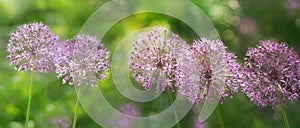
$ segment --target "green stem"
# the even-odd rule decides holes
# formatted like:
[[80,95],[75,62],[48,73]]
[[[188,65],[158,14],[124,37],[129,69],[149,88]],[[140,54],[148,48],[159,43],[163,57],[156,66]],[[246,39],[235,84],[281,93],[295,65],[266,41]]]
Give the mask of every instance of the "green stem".
[[79,93],[80,95],[79,91],[78,89],[78,91],[76,103],[74,115],[73,121],[73,125],[72,128],[75,128],[76,127],[77,117],[77,113],[79,102]]
[[[179,121],[176,109],[175,110],[174,105],[172,108],[175,119],[177,124],[177,128],[181,128],[180,125],[180,121]],[[169,88],[167,88],[168,95],[170,103],[171,105],[173,102],[173,100],[172,93],[171,93]]]
[[31,73],[31,77],[29,90],[28,99],[27,111],[26,115],[25,128],[28,128],[28,123],[30,115],[31,100],[32,96],[32,89],[34,78],[34,66],[32,66]]
[[287,116],[285,110],[283,103],[282,97],[278,89],[277,90],[277,94],[280,101],[279,100],[280,110],[281,111],[285,126],[285,128],[290,128]]
[[217,107],[217,114],[220,126],[220,128],[224,128],[224,123],[221,111],[220,106],[219,104]]

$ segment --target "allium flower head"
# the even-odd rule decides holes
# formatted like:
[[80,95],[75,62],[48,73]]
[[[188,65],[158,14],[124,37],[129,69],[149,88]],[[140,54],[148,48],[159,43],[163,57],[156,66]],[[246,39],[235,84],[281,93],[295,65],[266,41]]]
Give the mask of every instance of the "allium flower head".
[[64,42],[54,45],[53,50],[53,54],[51,54],[56,67],[56,72],[58,73],[58,77],[63,78],[63,83],[68,83],[72,86],[76,81],[79,84],[86,83],[95,86],[98,80],[106,78],[106,74],[109,68],[109,50],[105,49],[103,44],[98,41],[96,37],[94,37],[87,35],[77,35],[74,39],[68,40]]
[[37,23],[25,24],[17,28],[16,32],[12,33],[10,33],[10,39],[8,44],[7,45],[7,49],[9,53],[10,54],[6,57],[11,60],[11,65],[15,65],[17,70],[19,71],[23,71],[29,69],[31,69],[33,65],[35,70],[35,71],[44,72],[48,72],[54,69],[54,67],[51,62],[52,61],[48,58],[49,50],[49,46],[50,46],[59,41],[59,40],[58,36],[54,35],[51,31],[49,27],[41,23],[35,22]]
[[71,86],[72,85],[74,84],[74,75],[71,76],[72,68],[70,68],[70,63],[73,58],[74,47],[75,45],[74,40],[66,40],[68,41],[60,42],[56,43],[50,47],[50,50],[49,57],[52,61],[56,68],[55,67],[55,71],[58,75],[58,78],[63,78],[63,84],[67,83],[67,80]]
[[131,55],[130,67],[130,71],[132,72],[134,79],[142,85],[145,89],[149,89],[152,85],[156,85],[156,90],[159,91],[160,89],[164,91],[168,86],[172,91],[175,81],[175,76],[174,78],[176,66],[176,55],[179,49],[181,49],[183,45],[186,45],[184,41],[177,36],[178,35],[168,33],[167,29],[154,27],[152,31],[140,35],[133,45],[133,51]]
[[299,90],[296,88],[300,88],[300,75],[299,68],[300,64],[299,57],[294,50],[289,48],[286,44],[282,43],[280,44],[274,41],[261,41],[257,48],[250,48],[246,54],[247,58],[244,66],[242,90],[255,104],[264,107],[269,105],[273,108],[279,105],[279,99],[277,93],[278,90],[282,96],[282,99],[285,104],[287,100],[293,100],[297,99]]
[[195,40],[191,47],[191,52],[181,52],[183,53],[180,57],[177,70],[178,92],[183,95],[187,97],[190,101],[194,103],[198,103],[205,99],[209,98],[208,93],[213,90],[216,91],[220,99],[226,96],[231,96],[232,93],[237,91],[238,87],[238,82],[240,65],[235,61],[235,55],[226,51],[226,48],[220,40],[211,40],[204,38],[200,40]]

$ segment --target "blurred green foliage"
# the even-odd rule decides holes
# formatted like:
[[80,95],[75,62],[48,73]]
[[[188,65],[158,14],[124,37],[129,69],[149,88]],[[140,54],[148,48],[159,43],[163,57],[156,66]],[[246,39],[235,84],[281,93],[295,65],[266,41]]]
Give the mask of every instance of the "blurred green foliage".
[[[19,72],[15,71],[6,58],[7,54],[6,47],[9,37],[9,32],[15,30],[18,25],[35,21],[41,21],[48,25],[50,25],[54,33],[60,36],[62,40],[71,38],[77,34],[89,16],[108,0],[0,0],[0,63],[0,128],[20,128],[24,125],[27,100],[28,88],[30,77],[29,72]],[[229,49],[237,55],[241,63],[247,48],[255,46],[259,40],[274,40],[286,42],[297,51],[300,52],[300,7],[293,10],[287,8],[287,0],[190,0],[203,10],[212,21],[216,28],[222,40]],[[62,85],[60,80],[56,78],[55,73],[43,74],[45,73],[38,73],[34,81],[33,92],[32,110],[30,125],[36,128],[45,128],[58,127],[57,120],[62,119],[70,126],[73,115],[73,109],[75,105],[76,96],[73,86]],[[245,95],[238,93],[233,99],[227,98],[221,108],[226,128],[279,128],[283,127],[280,113],[276,110],[272,110],[270,107],[264,108],[254,106]],[[156,25],[163,25],[170,28],[177,33],[190,44],[197,36],[188,26],[177,19],[169,16],[153,13],[145,13],[131,16],[124,19],[112,27],[102,40],[111,52],[114,50],[118,44],[126,35],[135,30],[141,28]],[[164,110],[168,106],[168,102],[163,95],[156,100],[145,104],[132,102],[121,95],[114,86],[111,76],[108,79],[100,82],[99,86],[109,101],[115,101],[110,103],[116,108],[125,103],[130,102],[140,107],[143,115],[148,115],[152,112]],[[300,127],[300,121],[299,101],[288,102],[287,113],[291,127]],[[96,128],[100,127],[79,107],[78,128]],[[180,123],[185,127],[191,127],[193,116],[192,110]],[[217,116],[214,113],[207,121],[208,126],[214,128],[219,127]]]

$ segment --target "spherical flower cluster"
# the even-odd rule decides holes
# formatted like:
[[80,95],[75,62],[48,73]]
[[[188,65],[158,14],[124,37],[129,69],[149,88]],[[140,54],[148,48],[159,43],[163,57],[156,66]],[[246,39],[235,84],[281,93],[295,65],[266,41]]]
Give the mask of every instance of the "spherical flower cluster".
[[15,66],[18,71],[22,71],[30,69],[31,69],[33,66],[35,71],[43,72],[47,72],[51,71],[55,68],[54,67],[49,58],[49,46],[50,46],[59,41],[59,40],[58,36],[54,35],[51,31],[49,27],[41,23],[36,22],[36,23],[25,24],[17,28],[16,32],[12,33],[10,33],[10,38],[7,47],[9,54],[7,57],[11,60],[11,65],[15,65]]
[[63,78],[62,80],[63,84],[66,84],[67,82],[71,85],[75,84],[74,83],[74,78],[75,76],[71,73],[72,71],[69,64],[72,59],[73,55],[74,47],[74,41],[70,40],[67,40],[67,41],[56,43],[50,47],[50,50],[49,57],[52,61],[56,68],[55,67],[55,71],[58,75],[58,78]]
[[226,52],[226,48],[220,40],[211,40],[204,38],[200,40],[196,40],[191,47],[191,52],[182,52],[182,55],[180,55],[177,71],[177,82],[178,92],[186,97],[194,103],[199,103],[204,99],[212,98],[208,96],[209,91],[216,91],[220,100],[226,96],[230,96],[234,92],[238,91],[238,84],[240,76],[239,71],[241,66],[235,61],[236,56],[234,54]]
[[293,100],[297,99],[299,91],[300,90],[296,89],[300,87],[300,74],[299,70],[300,62],[299,57],[294,50],[289,48],[286,44],[282,43],[280,44],[274,41],[261,41],[257,48],[250,48],[246,54],[247,58],[244,66],[242,90],[255,104],[263,107],[269,105],[273,108],[279,105],[280,100],[278,95],[278,91],[281,96],[284,103],[288,100]]
[[141,84],[145,89],[149,89],[152,85],[156,85],[156,90],[159,91],[160,89],[163,91],[168,87],[173,91],[175,80],[175,76],[174,78],[176,66],[176,57],[178,49],[180,49],[182,45],[185,45],[185,42],[176,35],[168,33],[168,31],[164,28],[160,28],[154,27],[152,31],[140,35],[133,45],[134,50],[131,55],[131,60],[129,66],[135,80]]
[[52,57],[56,67],[56,72],[58,73],[58,77],[63,77],[63,83],[68,83],[72,86],[76,81],[79,85],[84,84],[89,84],[95,86],[98,80],[106,78],[106,74],[109,68],[109,50],[105,49],[103,44],[98,41],[96,37],[85,35],[77,35],[75,38],[54,46],[54,53]]

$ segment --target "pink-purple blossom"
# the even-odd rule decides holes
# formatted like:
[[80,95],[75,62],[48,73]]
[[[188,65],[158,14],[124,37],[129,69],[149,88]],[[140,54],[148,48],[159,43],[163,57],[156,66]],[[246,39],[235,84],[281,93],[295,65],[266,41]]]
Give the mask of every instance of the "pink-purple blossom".
[[97,38],[92,36],[86,35],[77,35],[74,39],[68,40],[64,42],[56,44],[52,49],[51,57],[56,68],[56,72],[59,78],[62,78],[63,83],[68,83],[72,86],[75,82],[79,85],[84,84],[88,84],[94,86],[97,84],[97,81],[106,78],[107,72],[110,66],[109,63],[109,51],[104,47],[103,43],[99,42]]
[[254,104],[265,107],[266,106],[272,106],[272,108],[277,107],[279,104],[280,100],[277,94],[278,90],[282,97],[282,99],[285,105],[288,100],[292,101],[297,99],[299,94],[300,80],[300,74],[299,70],[300,62],[298,54],[292,49],[288,47],[288,45],[284,43],[278,43],[274,41],[260,41],[260,44],[255,48],[249,48],[249,49],[246,55],[247,56],[246,61],[244,65],[243,77],[242,92],[246,94]]
[[7,48],[9,55],[6,57],[11,60],[11,65],[15,65],[15,66],[18,71],[22,71],[30,69],[31,69],[33,66],[35,71],[44,72],[48,72],[54,70],[54,66],[49,58],[49,47],[55,43],[59,41],[59,40],[58,36],[57,36],[51,32],[50,28],[42,23],[38,22],[33,22],[35,23],[26,24],[19,26],[15,32],[10,33],[10,37],[9,42],[7,45]]
[[240,76],[239,72],[240,66],[236,61],[236,57],[234,54],[227,52],[227,49],[220,40],[212,40],[205,38],[200,39],[202,40],[195,40],[191,47],[190,53],[187,51],[182,53],[179,58],[177,70],[177,84],[178,92],[183,95],[187,97],[187,99],[194,103],[198,103],[209,98],[209,91],[216,91],[219,99],[221,100],[223,97],[230,96],[238,90],[239,84],[238,84]]
[[154,27],[152,31],[146,33],[140,34],[136,40],[133,45],[133,50],[131,56],[131,60],[129,64],[130,70],[135,80],[141,84],[145,89],[149,89],[150,87],[155,86],[157,91],[161,90],[164,91],[168,86],[172,90],[174,90],[175,79],[176,59],[177,52],[181,49],[183,45],[186,45],[184,41],[178,36],[174,34],[167,31],[167,29],[163,28]]
[[62,80],[63,84],[66,84],[67,82],[71,85],[75,84],[74,83],[74,77],[75,77],[72,73],[72,68],[70,68],[70,63],[73,57],[74,47],[75,44],[73,40],[69,40],[57,43],[56,43],[50,47],[50,50],[49,57],[52,61],[56,68],[55,69],[56,74],[57,72],[57,77],[59,78],[63,78]]

